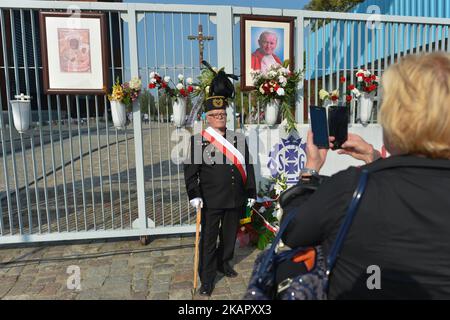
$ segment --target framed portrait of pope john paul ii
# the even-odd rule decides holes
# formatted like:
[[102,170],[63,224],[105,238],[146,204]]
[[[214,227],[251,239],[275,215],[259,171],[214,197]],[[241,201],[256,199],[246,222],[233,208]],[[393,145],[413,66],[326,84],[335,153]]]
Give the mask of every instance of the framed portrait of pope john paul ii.
[[286,60],[290,61],[290,69],[293,70],[294,66],[294,17],[265,16],[249,15],[241,15],[241,90],[254,90],[251,74],[251,70],[265,72],[274,64],[282,64]]
[[105,94],[108,86],[108,74],[107,33],[104,14],[98,13],[82,13],[44,12],[40,12],[39,17],[40,22],[41,50],[43,73],[43,85],[45,94]]

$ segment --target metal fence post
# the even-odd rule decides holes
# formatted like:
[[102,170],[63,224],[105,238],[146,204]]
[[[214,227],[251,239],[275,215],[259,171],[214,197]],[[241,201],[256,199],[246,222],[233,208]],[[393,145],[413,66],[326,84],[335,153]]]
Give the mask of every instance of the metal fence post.
[[[234,68],[233,59],[233,15],[231,6],[219,6],[217,9],[217,28],[218,60],[218,68],[225,67],[225,71],[228,73],[233,73]],[[236,126],[236,116],[235,118],[236,111],[235,104],[231,103],[230,105],[233,111],[233,119],[227,127],[231,130],[234,130]]]
[[[296,29],[296,33],[295,37],[297,41],[295,51],[298,58],[298,64],[296,69],[303,70],[305,69],[304,64],[304,15],[298,15],[296,20],[297,24]],[[304,124],[304,79],[298,83],[298,88],[296,97],[295,112],[295,120],[297,124]]]
[[[146,229],[147,227],[145,195],[145,184],[143,146],[141,116],[140,106],[137,101],[133,103],[133,123],[134,135],[135,151],[137,192],[139,225],[139,229]],[[139,77],[138,60],[137,31],[136,9],[135,4],[128,4],[128,11],[129,42],[130,64],[130,73],[131,77]]]

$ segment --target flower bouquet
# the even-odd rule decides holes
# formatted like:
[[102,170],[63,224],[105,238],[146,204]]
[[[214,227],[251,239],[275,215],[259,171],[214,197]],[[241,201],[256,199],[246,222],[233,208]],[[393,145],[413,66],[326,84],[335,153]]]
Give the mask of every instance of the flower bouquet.
[[[247,235],[249,242],[257,246],[260,250],[264,250],[273,240],[278,230],[282,211],[278,203],[278,198],[281,193],[288,188],[286,175],[281,174],[275,178],[270,180],[261,190],[258,194],[257,202],[251,207],[247,206],[246,213],[248,218],[240,221],[242,225],[239,234],[241,239],[245,239],[244,235]],[[242,244],[243,240],[240,240],[240,244]]]
[[256,97],[266,105],[266,109],[265,113],[266,117],[266,122],[270,125],[275,124],[278,116],[278,108],[281,106],[282,113],[287,122],[286,130],[289,132],[296,129],[294,116],[291,109],[291,105],[295,103],[295,96],[298,84],[302,77],[300,72],[292,71],[288,70],[289,62],[287,59],[283,64],[284,65],[274,64],[265,72],[257,71],[252,71],[251,74],[256,91]]
[[126,107],[131,106],[133,102],[137,100],[141,92],[142,83],[140,78],[134,77],[128,82],[121,84],[118,77],[112,88],[112,93],[107,96],[109,100],[111,105],[111,110],[114,126],[118,129],[124,128],[126,121]]
[[358,113],[361,121],[363,125],[367,125],[370,119],[372,112],[376,91],[379,85],[379,77],[369,71],[364,69],[361,69],[356,73],[357,81],[356,85],[350,85],[351,90],[354,95],[358,100],[359,111]]
[[[324,107],[327,107],[331,105],[335,105],[341,100],[340,90],[338,89],[330,91],[324,90],[326,89],[321,89],[319,92],[319,98],[324,102],[322,102]],[[345,94],[345,105],[349,105],[353,99],[352,94],[352,89],[356,89],[350,85],[346,87]],[[345,77],[341,77],[340,80],[340,84],[343,85],[347,82]],[[344,90],[341,91],[344,92]]]
[[192,95],[194,91],[194,87],[192,78],[185,79],[184,75],[180,74],[178,75],[176,83],[168,76],[162,77],[156,72],[150,72],[150,82],[148,86],[151,89],[155,89],[155,88],[163,94],[173,99],[173,120],[176,126],[180,127],[184,124],[185,120],[187,99]]

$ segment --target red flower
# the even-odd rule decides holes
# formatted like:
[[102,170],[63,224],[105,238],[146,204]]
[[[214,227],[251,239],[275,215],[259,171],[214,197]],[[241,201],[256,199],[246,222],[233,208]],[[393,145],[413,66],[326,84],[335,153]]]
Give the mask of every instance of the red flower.
[[162,88],[166,88],[167,87],[167,83],[163,82],[162,81],[161,86]]
[[157,86],[153,83],[151,83],[147,86],[151,89],[153,89]]
[[364,73],[357,73],[356,76],[359,77],[364,77]]
[[348,90],[350,90],[350,91],[355,89],[355,85],[352,84],[348,86]]
[[346,101],[349,102],[353,101],[352,100],[352,96],[351,95],[347,95],[346,97]]
[[371,92],[377,89],[377,86],[374,84],[368,87],[368,92]]
[[371,78],[372,77],[364,77],[363,79],[366,83],[370,83],[372,81]]
[[187,94],[185,90],[186,89],[180,89],[180,94],[184,96],[187,96]]
[[337,101],[338,99],[338,97],[334,95],[331,97],[332,102],[333,101]]
[[187,88],[189,93],[193,92],[193,87],[192,86],[188,86],[188,88]]
[[340,79],[341,84],[342,83],[345,83],[346,81],[346,77],[342,76]]
[[371,78],[371,80],[375,81],[377,77],[376,75],[372,75]]
[[270,208],[272,206],[272,202],[270,201],[265,201],[267,202],[263,202],[263,206],[266,208]]

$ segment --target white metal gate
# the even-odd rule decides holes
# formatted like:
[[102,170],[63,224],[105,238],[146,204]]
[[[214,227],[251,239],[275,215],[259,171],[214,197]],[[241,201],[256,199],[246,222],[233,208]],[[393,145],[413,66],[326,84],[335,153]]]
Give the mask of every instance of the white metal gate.
[[[297,123],[304,124],[304,106],[318,103],[318,90],[323,87],[337,85],[342,75],[353,81],[354,71],[363,66],[379,73],[404,54],[438,50],[448,51],[449,20],[439,19],[381,16],[375,18],[376,26],[372,29],[374,17],[368,15],[308,12],[299,10],[264,9],[221,6],[206,6],[118,3],[33,1],[17,0],[13,2],[0,1],[1,52],[0,57],[0,104],[3,110],[0,115],[0,244],[43,241],[118,237],[193,232],[195,220],[185,192],[182,166],[171,161],[171,153],[179,142],[171,138],[176,128],[170,123],[170,109],[155,94],[146,101],[147,106],[135,104],[132,111],[132,119],[125,130],[116,130],[111,124],[109,105],[106,96],[43,95],[38,18],[38,11],[61,11],[74,10],[102,12],[107,17],[110,67],[109,71],[110,83],[118,77],[125,80],[137,75],[147,84],[151,70],[175,78],[179,72],[195,78],[200,71],[197,43],[187,40],[187,36],[197,34],[197,25],[202,23],[205,35],[213,35],[214,40],[205,43],[205,58],[216,65],[239,74],[239,16],[243,14],[290,16],[296,19],[295,38],[296,66],[304,66],[305,81],[299,85],[296,113]],[[33,96],[33,127],[24,135],[14,130],[9,101],[19,92]],[[250,93],[241,93],[236,108],[241,114],[249,114],[255,103]],[[236,127],[244,127],[251,121],[242,116]],[[151,114],[149,121],[142,121],[143,112]],[[258,117],[257,124],[264,126]]]

